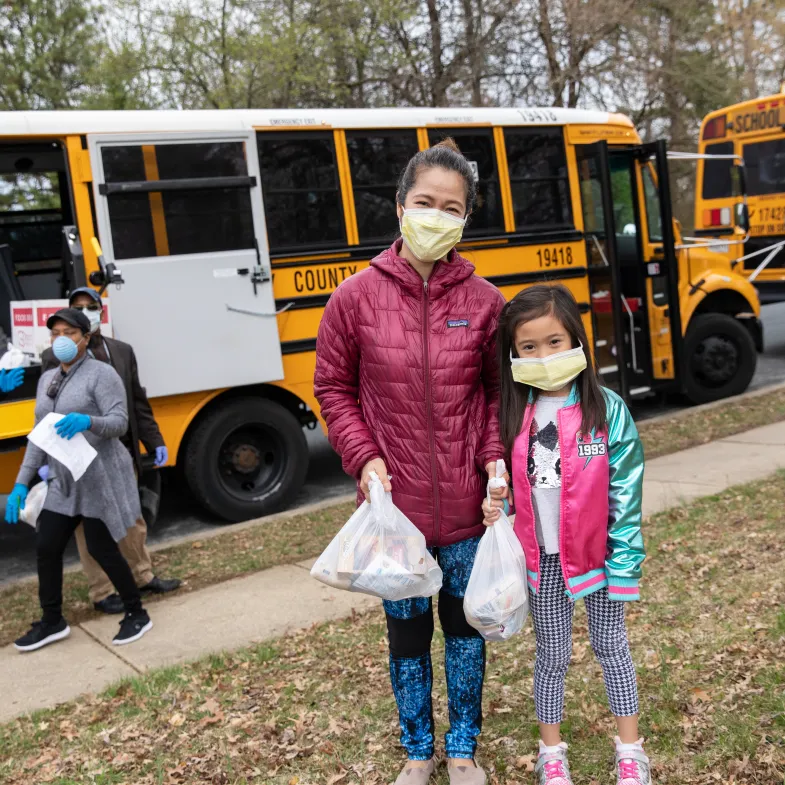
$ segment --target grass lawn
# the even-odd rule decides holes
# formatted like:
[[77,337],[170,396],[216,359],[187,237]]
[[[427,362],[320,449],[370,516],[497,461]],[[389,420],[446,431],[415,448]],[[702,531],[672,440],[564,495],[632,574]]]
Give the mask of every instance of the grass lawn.
[[[339,623],[325,624],[272,643],[127,680],[96,697],[89,697],[0,726],[0,781],[20,785],[93,783],[263,785],[376,785],[392,782],[403,761],[387,669],[387,645],[381,608]],[[648,552],[641,602],[628,607],[628,624],[640,682],[642,723],[657,785],[782,785],[785,774],[785,543],[781,518],[785,503],[785,472],[650,518],[645,525]],[[490,644],[484,700],[485,722],[478,755],[494,785],[529,784],[537,735],[531,698],[533,636],[528,625],[523,633],[502,644]],[[611,783],[612,725],[607,712],[600,671],[589,648],[583,605],[576,615],[574,657],[568,680],[565,737],[570,744],[572,769],[578,785]],[[434,643],[435,711],[441,746],[446,716],[441,637]],[[442,767],[433,783],[447,785],[446,771]]]
[[[173,546],[154,553],[154,566],[159,574],[183,579],[185,584],[181,591],[190,591],[280,564],[292,563],[318,555],[351,514],[354,504],[339,504],[321,511],[233,533],[229,526],[221,536],[194,543]],[[785,389],[703,411],[641,424],[639,428],[647,458],[658,457],[769,423],[785,419]],[[37,581],[28,581],[0,590],[0,646],[9,643],[25,631],[32,620],[40,617],[37,595]],[[69,623],[76,624],[97,616],[88,599],[87,583],[81,571],[64,575],[64,605]],[[145,602],[152,603],[161,598],[152,595]]]

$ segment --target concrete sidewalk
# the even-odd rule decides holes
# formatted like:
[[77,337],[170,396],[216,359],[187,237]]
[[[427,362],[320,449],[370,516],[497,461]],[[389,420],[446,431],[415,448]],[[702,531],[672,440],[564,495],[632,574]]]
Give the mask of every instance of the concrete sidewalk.
[[[150,606],[154,629],[138,643],[122,647],[111,646],[111,640],[118,628],[119,617],[104,617],[76,626],[68,640],[24,656],[8,645],[0,650],[0,721],[6,721],[17,715],[73,699],[84,692],[96,692],[123,677],[139,675],[152,668],[188,662],[207,654],[236,649],[325,621],[344,618],[353,611],[380,606],[379,600],[366,596],[332,589],[309,578],[310,561],[295,565],[281,566],[190,593],[172,596]],[[785,422],[777,423],[646,462],[643,505],[645,516],[722,491],[731,486],[760,479],[785,466]]]

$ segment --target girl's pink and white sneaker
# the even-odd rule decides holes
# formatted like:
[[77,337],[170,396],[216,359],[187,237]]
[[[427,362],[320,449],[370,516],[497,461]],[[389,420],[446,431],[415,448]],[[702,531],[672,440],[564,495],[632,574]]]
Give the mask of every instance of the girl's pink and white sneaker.
[[540,740],[539,755],[535,768],[535,776],[537,780],[537,785],[574,785],[570,774],[567,756],[567,744],[563,742],[556,746],[548,747]]
[[617,736],[615,739],[616,753],[617,785],[652,785],[650,762],[643,749],[642,743],[644,739],[640,739],[634,744],[623,744]]

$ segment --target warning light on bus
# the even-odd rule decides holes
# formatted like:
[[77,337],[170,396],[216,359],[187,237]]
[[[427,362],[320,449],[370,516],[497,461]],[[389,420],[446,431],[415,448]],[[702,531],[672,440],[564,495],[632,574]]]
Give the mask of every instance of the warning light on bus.
[[703,220],[705,228],[731,225],[731,207],[724,207],[722,208],[704,210],[703,216]]
[[726,115],[721,115],[708,121],[704,127],[702,136],[703,140],[721,138],[726,135]]

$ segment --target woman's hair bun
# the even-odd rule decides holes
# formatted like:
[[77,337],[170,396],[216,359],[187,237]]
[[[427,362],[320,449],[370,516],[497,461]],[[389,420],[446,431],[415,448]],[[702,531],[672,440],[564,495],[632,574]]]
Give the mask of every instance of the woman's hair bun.
[[445,148],[450,150],[456,153],[461,154],[460,149],[455,141],[452,137],[446,137],[437,143],[434,147],[439,148]]

